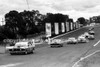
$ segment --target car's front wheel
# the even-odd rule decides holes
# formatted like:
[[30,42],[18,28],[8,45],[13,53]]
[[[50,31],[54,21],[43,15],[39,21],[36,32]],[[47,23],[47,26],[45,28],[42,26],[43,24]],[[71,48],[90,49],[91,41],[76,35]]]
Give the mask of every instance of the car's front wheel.
[[63,47],[62,43],[61,46],[62,47]]
[[23,53],[26,55],[29,53],[26,51]]
[[31,52],[32,53],[34,53],[35,48],[33,48]]
[[10,53],[10,55],[14,55],[14,53]]

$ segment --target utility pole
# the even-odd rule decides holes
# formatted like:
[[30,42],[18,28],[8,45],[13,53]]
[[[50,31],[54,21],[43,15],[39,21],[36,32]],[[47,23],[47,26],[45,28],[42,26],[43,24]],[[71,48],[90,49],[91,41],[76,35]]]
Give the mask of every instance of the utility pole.
[[3,17],[0,25],[4,25],[4,22]]
[[28,9],[29,11],[30,9],[29,5],[28,0],[26,0],[27,5]]

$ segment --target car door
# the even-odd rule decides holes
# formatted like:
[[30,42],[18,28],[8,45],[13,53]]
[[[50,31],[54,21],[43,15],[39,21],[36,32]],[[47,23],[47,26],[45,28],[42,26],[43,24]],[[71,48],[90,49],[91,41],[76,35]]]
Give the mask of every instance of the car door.
[[33,48],[32,43],[33,42],[30,42],[28,44],[30,52]]

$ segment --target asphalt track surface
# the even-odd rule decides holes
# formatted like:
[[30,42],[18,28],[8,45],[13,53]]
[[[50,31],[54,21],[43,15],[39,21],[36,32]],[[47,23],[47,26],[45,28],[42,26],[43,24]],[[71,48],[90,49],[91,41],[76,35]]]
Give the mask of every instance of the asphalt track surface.
[[[0,54],[0,67],[72,67],[72,65],[80,59],[77,58],[80,58],[88,49],[100,40],[100,27],[96,27],[94,30],[96,34],[95,33],[95,38],[97,39],[93,40],[92,40],[87,43],[81,43],[73,45],[71,44],[67,45],[69,44],[64,43],[64,47],[58,48],[49,48],[51,47],[47,44],[40,44],[44,46],[37,46],[37,48],[35,50],[34,54],[22,55],[16,55],[4,54]],[[68,37],[76,37],[76,38],[80,35],[84,33],[86,31],[88,31],[88,28],[86,27],[72,33],[68,34],[65,35],[57,38],[57,39],[59,38],[64,39],[68,39]],[[100,47],[98,44],[97,46],[93,48],[88,52],[87,52],[86,56],[87,55],[99,49],[100,49]]]

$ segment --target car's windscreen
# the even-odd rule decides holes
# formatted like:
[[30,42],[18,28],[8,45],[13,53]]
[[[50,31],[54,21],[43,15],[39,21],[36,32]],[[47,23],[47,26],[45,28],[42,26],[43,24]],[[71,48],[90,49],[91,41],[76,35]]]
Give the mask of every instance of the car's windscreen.
[[14,46],[26,47],[26,44],[17,44]]
[[15,44],[14,43],[10,43],[9,46],[14,46]]

